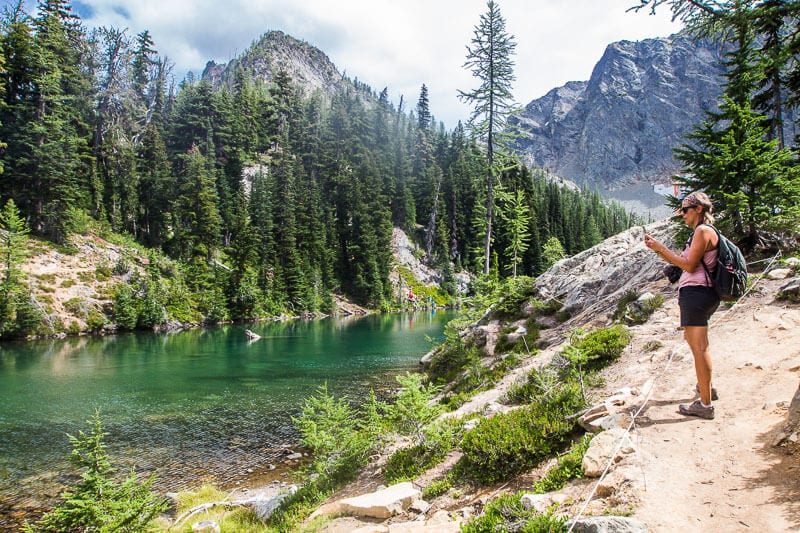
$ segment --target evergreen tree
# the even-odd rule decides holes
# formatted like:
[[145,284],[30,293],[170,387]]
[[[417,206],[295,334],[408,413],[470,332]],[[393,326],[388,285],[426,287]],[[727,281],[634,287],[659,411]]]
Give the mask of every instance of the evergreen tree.
[[87,120],[91,98],[91,83],[82,68],[81,59],[84,55],[83,33],[71,14],[67,3],[59,0],[40,1],[37,19],[29,20],[18,9],[12,17],[4,45],[6,54],[14,58],[7,66],[6,89],[7,114],[3,123],[9,148],[5,155],[7,184],[13,189],[13,196],[35,232],[63,243],[69,230],[68,209],[88,205],[90,156],[88,149],[89,126]]
[[14,201],[9,199],[0,212],[0,257],[2,261],[0,277],[0,337],[7,337],[17,330],[17,310],[20,304],[24,304],[27,292],[24,282],[24,274],[20,267],[27,253],[27,238],[28,230]]
[[544,244],[542,252],[544,262],[543,266],[544,270],[547,270],[557,262],[567,256],[566,255],[563,247],[559,240],[555,237],[550,237]]
[[172,208],[173,212],[175,233],[172,244],[175,256],[187,259],[197,255],[210,260],[219,243],[219,237],[222,222],[217,209],[217,196],[213,178],[209,174],[205,158],[200,153],[196,145],[184,158],[184,172],[179,181],[177,197]]
[[477,136],[486,140],[487,158],[488,162],[484,259],[484,273],[488,275],[492,237],[493,209],[493,190],[496,172],[495,163],[495,155],[498,148],[505,148],[499,136],[513,107],[512,100],[511,85],[515,78],[513,56],[516,46],[514,38],[505,31],[505,21],[500,12],[499,7],[493,0],[488,0],[486,13],[481,15],[479,24],[475,28],[464,66],[470,70],[480,83],[479,87],[469,92],[459,91],[460,98],[474,106],[470,119],[470,127]]
[[138,532],[147,530],[151,522],[168,508],[168,502],[151,491],[155,476],[141,483],[133,470],[121,483],[113,479],[115,469],[108,454],[104,440],[106,436],[98,412],[94,413],[89,434],[79,431],[77,437],[69,436],[73,449],[70,457],[73,464],[82,470],[81,480],[74,488],[65,490],[62,496],[64,502],[44,515],[40,521],[33,525],[28,524],[25,529],[29,532],[72,531],[105,531]]
[[719,112],[707,114],[706,120],[688,137],[691,142],[683,145],[676,150],[677,158],[685,164],[685,174],[677,177],[676,181],[688,190],[705,189],[717,203],[717,209],[731,225],[736,235],[747,237],[752,246],[757,242],[757,230],[782,210],[781,206],[796,206],[799,200],[796,194],[797,167],[791,165],[792,155],[787,149],[779,150],[776,141],[768,141],[763,117],[751,109],[751,99],[763,74],[756,65],[753,43],[754,36],[748,15],[747,2],[736,2],[737,9],[727,18],[734,32],[735,49],[727,55],[727,82]]
[[529,209],[522,190],[517,190],[513,192],[504,190],[501,186],[496,189],[498,201],[498,214],[503,224],[508,246],[502,253],[509,262],[507,266],[511,268],[513,278],[517,278],[517,268],[522,261],[522,257],[529,245],[529,235],[528,231],[530,220]]

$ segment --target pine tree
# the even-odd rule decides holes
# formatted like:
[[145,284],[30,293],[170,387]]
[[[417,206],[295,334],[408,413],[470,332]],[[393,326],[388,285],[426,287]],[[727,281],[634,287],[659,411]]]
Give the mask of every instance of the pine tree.
[[496,189],[498,202],[498,215],[504,226],[503,229],[509,246],[503,251],[503,255],[510,262],[506,267],[511,267],[512,275],[516,279],[518,266],[522,261],[522,257],[529,245],[529,235],[528,231],[530,220],[529,209],[522,190],[506,191],[501,186]]
[[209,175],[206,160],[196,146],[183,158],[185,170],[179,181],[177,197],[173,206],[175,233],[172,245],[176,256],[187,259],[197,255],[210,260],[219,244],[220,231],[222,222],[217,209],[217,195],[213,177]]
[[512,57],[516,47],[516,41],[505,31],[505,21],[500,12],[499,7],[493,0],[488,0],[486,13],[481,15],[479,24],[474,28],[474,35],[468,50],[467,60],[464,64],[480,82],[480,87],[470,92],[459,91],[460,98],[474,106],[470,119],[470,127],[477,137],[486,139],[487,160],[488,160],[484,262],[484,273],[488,275],[492,237],[493,207],[494,202],[493,191],[495,177],[497,173],[495,155],[498,149],[504,149],[499,135],[513,106],[511,87],[514,77],[514,63]]
[[706,120],[688,137],[691,142],[683,145],[676,150],[676,157],[684,163],[686,172],[675,180],[687,190],[704,189],[714,200],[718,211],[738,236],[746,236],[751,245],[756,245],[758,228],[768,226],[770,220],[787,206],[798,206],[796,182],[799,170],[792,163],[792,154],[786,149],[778,149],[776,140],[768,141],[763,116],[752,110],[751,101],[763,73],[755,62],[754,37],[746,2],[736,2],[736,9],[726,18],[733,32],[735,48],[727,57],[727,83],[719,111],[707,114]]
[[0,277],[0,337],[7,337],[18,329],[17,318],[17,309],[27,296],[23,272],[20,267],[27,253],[27,238],[28,230],[14,201],[9,199],[0,212],[0,257],[2,261]]
[[151,522],[170,505],[167,501],[151,491],[155,476],[141,483],[133,470],[122,482],[114,481],[115,469],[108,454],[104,440],[106,436],[98,412],[94,413],[89,434],[79,430],[78,436],[69,436],[73,449],[70,457],[73,464],[82,470],[81,479],[74,488],[65,490],[62,495],[64,502],[45,514],[35,525],[27,525],[26,529],[29,533],[57,531],[103,531],[138,532],[147,530]]

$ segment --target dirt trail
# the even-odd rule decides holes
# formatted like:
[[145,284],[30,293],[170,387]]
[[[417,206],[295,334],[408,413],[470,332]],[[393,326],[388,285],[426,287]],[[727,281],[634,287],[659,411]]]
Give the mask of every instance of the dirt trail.
[[[762,280],[743,303],[728,309],[724,306],[714,315],[710,330],[714,383],[721,397],[715,404],[716,418],[712,421],[684,417],[676,412],[679,403],[688,403],[693,399],[695,380],[692,357],[677,327],[679,311],[674,297],[646,324],[637,328],[633,346],[608,377],[608,390],[628,385],[640,386],[649,378],[655,378],[655,386],[650,400],[637,421],[634,436],[640,450],[634,461],[639,463],[625,473],[639,488],[634,515],[655,531],[748,531],[773,532],[800,531],[800,454],[795,446],[791,448],[772,446],[785,421],[788,404],[797,389],[800,375],[800,310],[798,306],[774,301],[773,296],[782,282]],[[648,359],[644,346],[653,340],[664,344]]]

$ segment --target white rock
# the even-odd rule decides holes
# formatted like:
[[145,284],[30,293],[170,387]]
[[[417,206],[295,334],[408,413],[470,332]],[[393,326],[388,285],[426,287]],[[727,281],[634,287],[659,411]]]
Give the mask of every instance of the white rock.
[[431,504],[421,499],[417,499],[412,502],[409,509],[415,512],[423,514],[431,508]]
[[634,445],[626,431],[621,428],[617,427],[601,432],[593,438],[587,451],[582,461],[584,472],[587,477],[599,477],[610,463],[611,467],[622,459],[625,454],[629,454],[635,451]]
[[413,501],[420,498],[421,492],[413,486],[412,482],[403,482],[370,494],[344,499],[339,502],[341,513],[350,516],[360,516],[385,519],[403,512],[408,509]]
[[792,272],[792,270],[787,268],[777,268],[779,269],[774,269],[767,273],[767,278],[773,280],[777,280],[786,279]]
[[199,533],[220,533],[221,531],[219,524],[214,521],[208,520],[204,520],[196,523],[192,525],[192,532]]
[[545,494],[524,494],[521,498],[520,502],[524,508],[529,510],[532,509],[539,513],[545,513],[550,505],[553,503],[549,495]]

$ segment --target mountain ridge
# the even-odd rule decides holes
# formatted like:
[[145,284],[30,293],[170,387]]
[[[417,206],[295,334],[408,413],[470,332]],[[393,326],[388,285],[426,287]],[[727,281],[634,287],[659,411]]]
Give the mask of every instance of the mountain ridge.
[[640,192],[640,199],[649,209],[663,204],[663,199],[652,191],[652,184],[669,185],[671,176],[680,170],[680,164],[673,157],[673,148],[679,145],[708,111],[715,111],[723,80],[722,51],[719,45],[707,40],[695,40],[682,33],[668,37],[610,43],[595,67],[589,80],[569,82],[528,103],[523,111],[511,117],[508,123],[521,134],[515,148],[527,164],[545,168],[571,181],[597,189],[607,196],[626,202],[632,185],[647,184]]

